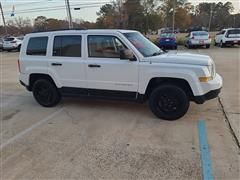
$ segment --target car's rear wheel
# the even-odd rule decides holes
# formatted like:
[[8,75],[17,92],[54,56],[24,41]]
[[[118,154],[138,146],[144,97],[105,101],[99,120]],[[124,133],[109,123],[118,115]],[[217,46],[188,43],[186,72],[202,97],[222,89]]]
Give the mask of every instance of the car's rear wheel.
[[167,84],[158,87],[154,89],[150,96],[149,100],[149,104],[150,108],[152,111],[158,118],[166,120],[175,120],[180,118],[184,116],[188,110],[190,102],[189,98],[185,92],[184,91],[184,90],[177,86],[169,84]]
[[33,95],[37,102],[41,105],[45,107],[52,107],[56,105],[60,102],[61,98],[61,96],[56,87],[53,83],[48,80],[44,79],[38,79],[33,85]]
[[206,45],[207,50],[209,47],[210,49],[210,45]]

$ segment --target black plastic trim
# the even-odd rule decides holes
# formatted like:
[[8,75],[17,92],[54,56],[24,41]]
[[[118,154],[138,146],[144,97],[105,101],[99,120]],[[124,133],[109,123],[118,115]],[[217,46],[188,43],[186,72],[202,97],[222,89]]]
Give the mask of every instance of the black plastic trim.
[[142,97],[141,95],[137,95],[137,92],[122,91],[104,90],[94,89],[80,88],[62,87],[64,88],[60,88],[59,91],[63,97],[85,97],[90,98],[105,99],[122,100],[133,101],[137,101],[138,103],[138,97],[142,99]]
[[29,92],[30,90],[29,86],[27,86],[24,82],[23,83],[20,79],[20,84],[25,87]]
[[194,102],[196,102],[198,104],[203,104],[205,101],[216,98],[217,96],[218,98],[218,94],[221,92],[221,88],[219,89],[213,90],[201,96],[195,96],[194,98]]

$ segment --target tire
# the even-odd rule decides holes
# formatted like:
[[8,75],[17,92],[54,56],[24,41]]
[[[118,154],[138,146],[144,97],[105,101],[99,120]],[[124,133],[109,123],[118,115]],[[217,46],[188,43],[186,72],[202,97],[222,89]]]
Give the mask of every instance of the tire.
[[61,99],[61,96],[58,91],[56,87],[53,83],[48,80],[44,79],[38,79],[33,85],[33,95],[35,99],[38,103],[44,107],[53,107],[59,103]]
[[7,50],[7,52],[11,52],[13,50]]
[[210,47],[210,45],[206,45],[206,48],[209,49]]
[[224,48],[225,46],[223,42],[221,41],[219,45],[221,48]]
[[187,48],[190,49],[192,49],[192,46],[189,44],[187,44]]
[[19,53],[21,49],[21,45],[19,45],[17,50]]
[[190,103],[189,97],[187,95],[180,87],[173,85],[168,84],[160,86],[153,90],[149,98],[149,104],[150,108],[154,115],[161,119],[172,121],[172,120],[176,120],[184,116],[188,110]]

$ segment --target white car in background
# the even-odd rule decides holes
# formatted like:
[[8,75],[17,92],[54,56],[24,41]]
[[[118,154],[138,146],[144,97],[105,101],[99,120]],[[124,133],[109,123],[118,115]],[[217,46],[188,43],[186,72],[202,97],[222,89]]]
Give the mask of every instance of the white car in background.
[[216,34],[215,38],[214,43],[215,46],[219,45],[221,47],[237,45],[240,45],[240,28],[230,28],[228,29],[224,29],[220,31],[220,32]]
[[5,39],[4,37],[3,44],[3,50],[9,51],[9,52],[13,50],[17,50],[20,51],[23,39],[23,37],[6,37]]
[[208,32],[206,31],[193,31],[189,33],[186,37],[187,38],[185,42],[185,46],[190,49],[190,48],[204,46],[207,48],[210,48],[211,42],[211,38]]

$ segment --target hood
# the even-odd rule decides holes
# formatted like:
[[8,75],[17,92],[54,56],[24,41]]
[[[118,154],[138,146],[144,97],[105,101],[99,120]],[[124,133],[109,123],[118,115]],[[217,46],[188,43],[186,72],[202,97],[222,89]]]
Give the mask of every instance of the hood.
[[207,66],[212,64],[212,60],[209,56],[205,55],[194,54],[188,53],[176,53],[174,54],[168,53],[157,56],[149,57],[145,59],[150,61],[153,63],[169,63],[180,64],[197,65]]

